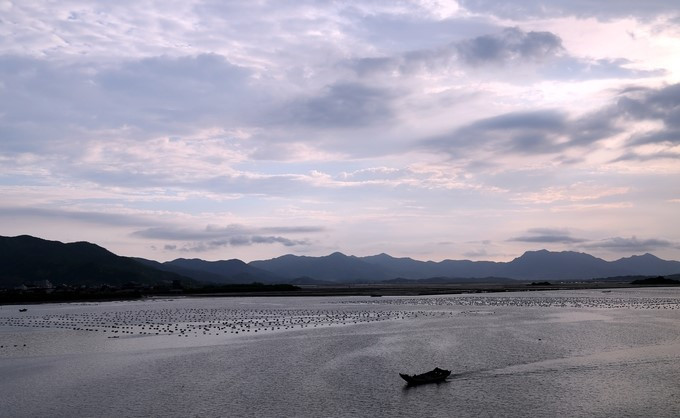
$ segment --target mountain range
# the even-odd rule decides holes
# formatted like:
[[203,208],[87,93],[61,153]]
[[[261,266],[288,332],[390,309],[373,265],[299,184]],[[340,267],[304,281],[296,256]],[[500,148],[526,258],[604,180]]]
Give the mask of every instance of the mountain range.
[[421,261],[408,258],[396,258],[386,254],[364,257],[347,256],[341,253],[336,253],[323,257],[309,257],[288,255],[268,260],[254,261],[248,264],[259,269],[272,272],[289,279],[304,275],[318,279],[340,282],[379,281],[398,278],[416,280],[436,278],[463,279],[478,279],[493,278],[497,282],[501,278],[519,280],[584,280],[615,276],[642,275],[668,275],[680,273],[680,262],[663,260],[651,254],[628,257],[609,262],[585,253],[567,251],[561,252],[552,252],[544,250],[526,252],[521,256],[507,262],[475,261],[465,260]]
[[167,283],[177,279],[208,283],[228,284],[257,282],[268,283],[316,284],[333,283],[408,282],[422,280],[429,283],[464,282],[488,282],[548,280],[574,281],[619,276],[662,276],[680,273],[680,262],[663,260],[651,254],[638,255],[613,261],[607,261],[585,253],[573,252],[529,251],[508,262],[475,261],[465,260],[421,261],[410,258],[396,258],[386,254],[363,257],[350,256],[337,252],[321,257],[287,255],[267,260],[254,261],[247,263],[237,259],[214,261],[181,258],[163,263],[141,258],[122,257],[92,243],[80,242],[65,244],[24,235],[16,237],[0,237],[0,287],[14,286],[28,281],[49,280],[56,284],[117,284],[132,281],[144,284]]

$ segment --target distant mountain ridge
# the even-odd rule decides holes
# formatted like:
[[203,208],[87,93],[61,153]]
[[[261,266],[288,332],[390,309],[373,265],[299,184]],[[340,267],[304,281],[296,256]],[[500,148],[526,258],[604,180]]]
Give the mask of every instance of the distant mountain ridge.
[[254,267],[277,274],[285,278],[292,279],[304,276],[319,280],[332,281],[380,281],[396,277],[391,270],[365,261],[358,257],[345,255],[336,251],[328,256],[316,257],[287,255],[264,261],[254,261],[248,264]]
[[12,287],[28,282],[49,280],[54,286],[59,284],[96,286],[105,285],[120,286],[129,282],[147,285],[168,284],[175,280],[190,280],[180,275],[158,270],[139,263],[131,258],[118,256],[101,247],[87,242],[63,243],[25,235],[16,237],[0,237],[0,287]]
[[160,270],[171,272],[192,278],[199,281],[220,284],[234,284],[258,282],[269,283],[277,283],[286,281],[282,278],[274,273],[254,267],[242,261],[237,259],[214,261],[207,261],[199,259],[189,259],[181,258],[163,263],[155,261],[137,258],[142,263]]
[[508,262],[476,261],[465,260],[421,261],[406,257],[396,258],[384,253],[365,257],[348,256],[339,252],[320,257],[287,255],[267,260],[260,260],[247,263],[237,259],[214,261],[181,258],[163,263],[139,258],[120,257],[97,245],[85,242],[67,244],[28,236],[0,237],[0,287],[14,286],[26,281],[49,280],[58,283],[101,284],[119,284],[130,281],[148,284],[189,278],[200,282],[220,284],[254,283],[273,283],[321,284],[371,282],[405,283],[418,282],[427,283],[500,282],[512,280],[584,280],[620,276],[666,276],[680,273],[680,262],[663,260],[651,254],[637,255],[609,262],[585,253],[568,251],[554,252],[545,250],[529,251]]
[[341,253],[334,253],[325,257],[312,257],[288,255],[268,260],[253,261],[249,264],[287,278],[302,276],[339,282],[376,281],[397,279],[420,280],[437,278],[480,279],[492,277],[519,280],[584,280],[614,276],[641,275],[668,275],[680,273],[680,262],[663,260],[651,254],[629,257],[610,262],[585,253],[568,251],[558,252],[540,251],[529,251],[509,262],[474,261],[466,260],[421,261],[408,258],[396,258],[386,254],[364,257],[347,256]]

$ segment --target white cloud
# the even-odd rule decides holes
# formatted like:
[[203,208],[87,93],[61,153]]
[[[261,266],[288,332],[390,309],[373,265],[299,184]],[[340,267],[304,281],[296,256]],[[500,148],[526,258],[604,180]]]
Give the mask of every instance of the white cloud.
[[598,185],[593,182],[579,182],[574,184],[562,187],[557,187],[551,186],[536,192],[528,193],[517,196],[516,201],[527,203],[542,204],[558,202],[579,202],[595,200],[599,200],[605,197],[616,196],[624,196],[631,190],[627,187],[615,187]]

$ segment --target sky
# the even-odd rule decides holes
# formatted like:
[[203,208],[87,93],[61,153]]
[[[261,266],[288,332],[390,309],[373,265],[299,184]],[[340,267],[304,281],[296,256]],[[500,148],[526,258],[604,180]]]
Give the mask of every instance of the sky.
[[0,236],[30,235],[63,242],[90,241],[119,254],[163,261],[179,258],[259,260],[287,254],[319,256],[338,251],[358,257],[383,253],[423,260],[462,259],[508,261],[528,250],[583,251],[608,260],[649,252],[666,259],[680,260],[680,6],[676,0],[543,0],[283,1],[154,0],[82,1],[0,0]]

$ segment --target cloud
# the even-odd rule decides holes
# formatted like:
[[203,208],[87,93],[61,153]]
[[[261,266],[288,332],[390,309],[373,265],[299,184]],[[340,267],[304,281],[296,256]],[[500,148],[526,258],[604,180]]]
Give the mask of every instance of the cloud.
[[576,238],[572,237],[568,231],[564,230],[545,228],[535,228],[527,231],[529,235],[514,237],[507,240],[513,242],[538,243],[557,243],[568,244],[581,243],[587,241],[584,239]]
[[[509,233],[503,228],[533,219],[541,225],[588,228],[614,210],[617,219],[607,218],[616,234],[641,230],[639,210],[653,205],[660,215],[675,213],[667,207],[677,173],[679,125],[677,84],[678,72],[672,58],[679,54],[671,2],[565,2],[493,1],[319,2],[315,0],[236,2],[215,1],[77,2],[0,2],[3,25],[0,38],[0,177],[5,207],[3,229],[20,232],[82,235],[127,254],[162,248],[223,252],[254,259],[274,254],[286,246],[303,253],[344,246],[346,251],[418,251],[428,242],[469,242],[475,234],[511,248],[488,250],[497,260],[528,244],[507,237],[575,246],[581,237],[558,231]],[[486,246],[428,248],[444,258]],[[671,223],[648,217],[649,233]],[[228,218],[243,224],[205,228]],[[305,242],[318,237],[329,242],[306,248]],[[666,227],[669,240],[677,232]]]
[[[427,45],[432,46],[445,44],[457,39],[464,39],[474,35],[488,33],[497,29],[497,25],[482,16],[452,16],[442,19],[434,18],[415,11],[407,10],[401,13],[396,12],[386,13],[355,13],[351,16],[353,20],[351,25],[347,25],[346,29],[348,33],[370,45],[376,50],[415,50],[422,49]],[[399,4],[413,6],[414,2]],[[385,5],[389,3],[398,4],[395,2],[381,2]]]
[[537,204],[549,204],[557,202],[575,202],[598,201],[615,196],[627,195],[630,191],[630,187],[614,187],[600,184],[592,182],[579,182],[564,186],[550,186],[539,190],[535,192],[526,192],[519,194],[515,200],[522,203]]
[[478,250],[473,250],[465,252],[462,253],[462,255],[468,258],[483,258],[488,256],[489,255],[486,249],[482,249]]
[[680,248],[680,245],[667,240],[655,238],[643,239],[639,239],[634,236],[628,238],[616,237],[600,240],[591,240],[573,237],[568,230],[548,228],[537,228],[528,230],[526,235],[511,238],[507,241],[514,242],[550,244],[570,244],[586,250],[600,250],[629,253],[636,253],[664,249]]
[[539,62],[543,60],[554,56],[563,51],[561,39],[555,34],[548,32],[539,32],[531,31],[527,33],[517,28],[506,28],[499,34],[481,36],[463,41],[455,45],[459,58],[466,63],[473,66],[495,64],[505,64],[513,62],[523,62],[527,60]]
[[289,234],[308,233],[315,233],[324,231],[324,228],[319,226],[299,226],[249,227],[237,224],[232,224],[225,226],[221,226],[209,225],[202,229],[160,226],[136,231],[132,235],[145,238],[164,240],[197,240],[251,236],[260,234],[275,233],[285,233]]
[[344,172],[340,174],[339,179],[340,181],[351,182],[382,182],[397,181],[405,177],[412,176],[414,173],[409,170],[386,167],[371,167],[349,172]]
[[630,130],[633,123],[648,121],[660,122],[661,127],[644,133],[631,135],[623,149],[624,153],[617,161],[639,159],[676,158],[677,153],[670,151],[660,151],[650,154],[639,154],[632,151],[636,146],[648,144],[677,145],[680,139],[680,83],[656,89],[647,88],[623,89],[614,102],[600,109],[575,117],[569,117],[565,112],[558,110],[540,110],[508,113],[481,119],[458,128],[449,133],[425,140],[421,143],[425,148],[438,152],[444,152],[454,159],[466,157],[472,149],[481,149],[496,155],[509,153],[521,155],[564,154],[567,150],[591,147],[599,142]]
[[409,75],[423,73],[439,74],[457,70],[464,70],[470,76],[485,77],[502,75],[503,80],[511,82],[516,79],[524,83],[528,77],[544,79],[565,80],[609,78],[640,78],[660,76],[666,74],[664,69],[643,70],[630,68],[634,63],[626,58],[603,58],[597,59],[573,56],[565,49],[559,36],[549,31],[525,31],[518,27],[505,27],[494,33],[449,42],[433,48],[417,49],[390,56],[380,56],[357,58],[351,60],[349,65],[360,77],[376,75]]
[[422,142],[425,148],[438,152],[445,152],[454,159],[467,157],[471,149],[483,150],[499,154],[513,153],[520,154],[547,154],[561,152],[565,147],[564,137],[568,132],[571,126],[566,115],[559,111],[547,110],[526,112],[515,112],[482,119],[459,128],[449,134],[443,135],[429,139]]
[[[231,147],[235,152],[279,158],[297,142],[307,154],[333,146],[342,154],[345,149],[367,149],[336,135],[319,142],[319,129],[343,131],[381,126],[396,117],[393,103],[398,97],[397,89],[380,87],[334,77],[317,87],[318,80],[302,89],[295,87],[296,79],[289,78],[283,83],[258,73],[261,69],[235,64],[225,56],[213,52],[185,56],[162,56],[100,61],[90,61],[85,58],[57,60],[46,58],[0,55],[0,80],[3,99],[0,103],[0,135],[3,139],[2,153],[58,153],[65,162],[74,162],[87,174],[87,167],[77,164],[81,153],[91,145],[110,149],[122,144],[119,156],[136,145],[148,151],[158,145],[159,137],[186,142],[209,129],[246,132],[248,136],[239,138],[224,134],[223,148]],[[103,173],[105,177],[117,181],[114,173]],[[92,171],[100,171],[102,166],[97,164]],[[213,154],[200,157],[207,161]],[[373,153],[382,148],[375,144]]]
[[326,228],[319,226],[279,226],[275,227],[262,227],[257,230],[267,233],[316,233],[325,231]]
[[498,33],[483,35],[451,42],[432,48],[411,50],[395,56],[367,57],[352,60],[349,64],[360,76],[375,74],[391,74],[395,73],[410,74],[421,72],[436,72],[457,67],[480,67],[495,68],[512,65],[524,65],[528,63],[539,63],[557,56],[563,52],[561,40],[558,36],[550,32],[526,32],[519,28],[512,27],[501,29]]
[[634,161],[643,162],[657,160],[662,160],[666,159],[671,160],[675,160],[680,159],[680,152],[655,152],[642,154],[633,151],[629,151],[620,156],[611,162],[617,162]]
[[202,229],[170,227],[165,226],[149,228],[135,231],[132,235],[139,238],[168,241],[179,241],[184,243],[180,245],[174,244],[167,244],[163,247],[169,250],[177,250],[185,252],[206,252],[222,247],[239,247],[264,244],[280,244],[287,247],[311,245],[311,241],[307,239],[293,239],[282,236],[269,234],[302,234],[323,232],[325,228],[317,226],[283,226],[261,227],[249,227],[242,225],[233,224],[222,227],[222,226],[209,225]]
[[[658,88],[649,88],[639,87],[624,89],[621,93],[616,103],[610,108],[609,113],[616,116],[625,122],[646,124],[647,128],[629,135],[621,155],[611,161],[614,162],[637,161],[645,161],[680,158],[680,154],[676,149],[680,142],[680,84],[673,84]],[[647,146],[655,146],[650,150]]]
[[146,109],[167,122],[177,119],[182,120],[189,116],[193,119],[205,112],[226,116],[241,109],[243,102],[251,92],[246,93],[250,74],[248,69],[234,65],[223,56],[216,54],[201,54],[193,56],[173,57],[161,56],[129,61],[102,69],[91,79],[110,100],[121,106]]
[[601,249],[620,252],[638,252],[649,251],[668,248],[677,248],[678,245],[666,240],[653,238],[647,239],[639,239],[634,236],[629,238],[617,237],[609,238],[604,240],[592,242],[583,245],[583,247],[590,249]]
[[586,58],[581,58],[565,55],[547,63],[539,72],[542,76],[549,79],[564,80],[609,79],[636,79],[652,77],[658,77],[667,74],[666,70],[658,68],[656,69],[646,70],[631,68],[634,63],[628,59],[622,58],[617,58],[613,59],[607,58],[594,59]]
[[293,240],[286,238],[278,236],[256,236],[258,235],[250,237],[250,242],[256,244],[266,244],[279,243],[287,246],[310,245],[311,241],[306,239],[298,240]]
[[680,144],[680,130],[671,129],[664,131],[658,131],[641,135],[636,136],[630,139],[630,145],[640,145],[660,143],[668,143],[674,145]]
[[632,120],[644,120],[661,122],[663,128],[640,134],[632,135],[627,143],[633,146],[638,145],[666,143],[673,145],[680,145],[680,83],[656,89],[646,88],[629,89],[624,91],[617,103],[617,107],[624,116]]
[[234,236],[227,239],[202,241],[202,242],[187,243],[181,246],[173,245],[165,245],[164,248],[170,251],[178,251],[191,253],[198,252],[206,252],[225,247],[242,247],[261,244],[280,244],[286,247],[305,246],[311,245],[311,241],[305,239],[301,240],[293,240],[278,236],[261,236],[256,235],[252,236]]
[[618,105],[621,110],[626,112],[630,117],[642,119],[660,119],[672,126],[676,127],[680,126],[679,110],[680,102],[680,83],[665,86],[657,89],[640,87],[634,88],[629,88],[622,91],[623,96],[619,101]]
[[372,87],[357,83],[340,82],[327,86],[319,95],[286,103],[278,115],[273,115],[276,121],[283,124],[298,124],[315,128],[339,128],[344,129],[364,126],[386,121],[393,117],[393,111],[391,107],[391,101],[394,97],[394,93],[385,89]]
[[620,17],[634,16],[644,18],[649,18],[661,14],[676,15],[678,11],[677,6],[673,1],[663,0],[651,0],[643,3],[635,0],[619,0],[614,2],[602,1],[580,1],[544,0],[539,2],[532,0],[517,0],[510,3],[503,0],[459,0],[460,6],[471,12],[489,14],[504,18],[519,20],[528,20],[537,18],[571,16],[586,17],[594,17],[604,20]]
[[72,221],[85,222],[91,224],[117,226],[130,226],[135,227],[154,225],[160,223],[152,216],[148,216],[140,214],[131,214],[61,209],[52,209],[32,207],[0,207],[0,217],[12,219],[30,218],[35,219],[45,219],[57,222],[60,221]]
[[44,150],[46,147],[63,151],[63,144],[73,141],[91,141],[101,138],[147,138],[151,136],[193,133],[195,123],[223,125],[246,122],[259,94],[250,82],[248,69],[231,64],[225,57],[215,54],[200,54],[195,56],[173,57],[166,56],[127,60],[115,63],[105,62],[93,63],[86,60],[62,61],[14,56],[0,55],[0,77],[4,99],[0,103],[1,124],[0,131],[3,136],[3,150],[19,152]]

